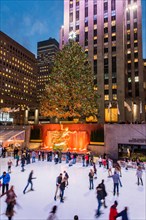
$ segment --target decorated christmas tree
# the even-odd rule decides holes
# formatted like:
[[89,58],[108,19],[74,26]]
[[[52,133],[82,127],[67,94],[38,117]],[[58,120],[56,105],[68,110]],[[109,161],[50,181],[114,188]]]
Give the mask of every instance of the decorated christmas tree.
[[40,109],[41,115],[50,117],[65,118],[65,119],[72,118],[84,118],[90,116],[97,116],[98,111],[97,110],[98,107],[97,104],[98,99],[97,90],[94,89],[93,76],[91,65],[89,61],[87,56],[79,44],[71,40],[62,50],[58,52],[55,59],[54,66],[50,75],[48,76],[49,78],[44,94],[42,95],[42,99],[40,105]]

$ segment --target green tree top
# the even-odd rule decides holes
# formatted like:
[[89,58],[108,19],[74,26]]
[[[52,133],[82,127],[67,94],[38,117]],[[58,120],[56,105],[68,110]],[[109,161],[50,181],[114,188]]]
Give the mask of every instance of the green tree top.
[[94,90],[93,76],[91,66],[85,53],[82,49],[80,45],[76,42],[70,41],[68,45],[67,45],[57,54],[51,74],[49,76],[49,80],[46,86],[45,93],[43,94],[40,107],[41,113],[44,116],[63,118],[73,117],[83,118],[87,117],[91,115],[97,115],[97,91]]

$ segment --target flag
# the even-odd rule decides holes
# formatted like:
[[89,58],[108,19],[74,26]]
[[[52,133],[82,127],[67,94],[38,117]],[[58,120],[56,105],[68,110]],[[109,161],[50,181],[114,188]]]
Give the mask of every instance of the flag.
[[117,107],[118,115],[120,115],[120,112],[119,107],[117,102]]
[[125,101],[124,102],[124,107],[126,107],[129,112],[132,111],[132,110],[129,104]]
[[142,101],[140,101],[140,114],[142,114]]
[[108,113],[110,110],[110,109],[112,106],[111,102],[109,102],[108,109]]

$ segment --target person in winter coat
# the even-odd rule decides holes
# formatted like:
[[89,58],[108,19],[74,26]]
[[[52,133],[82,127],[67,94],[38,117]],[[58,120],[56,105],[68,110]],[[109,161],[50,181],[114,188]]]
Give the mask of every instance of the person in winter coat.
[[7,194],[6,195],[6,201],[5,201],[7,204],[6,213],[5,213],[8,218],[8,220],[12,220],[12,218],[14,215],[15,210],[14,212],[14,207],[16,204],[16,197],[17,197],[14,191],[14,186],[11,186],[10,190],[9,190],[5,193],[3,195]]
[[102,205],[103,193],[103,191],[101,185],[100,184],[96,187],[97,197],[98,203],[98,207],[96,212],[95,217],[99,217],[101,214],[100,209]]
[[68,173],[65,171],[64,170],[64,175],[66,178],[66,186],[70,185],[69,184],[68,181],[69,177]]
[[49,218],[48,216],[47,220],[57,220],[58,219],[56,215],[57,207],[58,206],[54,205],[51,212],[50,213]]
[[124,210],[123,210],[119,213],[118,213],[117,217],[120,217],[121,215],[122,219],[123,220],[128,220],[128,216],[127,212],[128,208],[126,206]]
[[60,185],[62,181],[62,173],[59,173],[61,174],[57,177],[56,182],[56,189],[54,199],[56,202],[56,198],[58,190],[60,187]]
[[142,175],[143,173],[142,169],[139,165],[136,172],[137,180],[138,178],[138,183],[137,183],[139,186],[140,182],[141,180],[141,185],[143,185]]
[[103,197],[103,202],[104,208],[107,208],[105,200],[105,198],[107,195],[107,193],[105,187],[104,181],[103,179],[101,183],[100,184],[101,189],[102,187]]
[[5,188],[7,192],[9,188],[10,176],[8,172],[7,174],[4,170],[2,177],[1,175],[0,179],[3,179],[2,188],[2,196],[5,192]]
[[25,168],[24,170],[25,162],[25,156],[26,155],[22,154],[21,159],[21,164],[22,170],[20,171],[24,172]]
[[33,175],[33,170],[32,170],[29,175],[28,180],[28,182],[24,190],[23,191],[24,195],[27,188],[29,185],[30,183],[31,185],[31,189],[33,192],[33,186],[32,179],[36,179],[36,177],[32,177]]
[[64,197],[64,192],[66,185],[66,177],[64,177],[61,182],[60,187],[60,202],[64,203],[62,202],[64,202],[63,195]]
[[109,220],[116,220],[117,214],[118,216],[117,207],[118,203],[116,200],[112,206],[111,205],[109,216]]

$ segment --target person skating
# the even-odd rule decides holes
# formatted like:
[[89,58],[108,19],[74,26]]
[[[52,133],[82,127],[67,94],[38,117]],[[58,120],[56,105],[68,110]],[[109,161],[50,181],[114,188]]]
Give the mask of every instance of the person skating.
[[11,173],[11,167],[13,164],[13,162],[11,160],[10,158],[7,164],[8,164],[8,172]]
[[64,175],[66,178],[66,186],[70,185],[69,184],[68,181],[69,177],[68,173],[65,171],[64,170]]
[[14,217],[15,210],[14,212],[14,207],[16,204],[16,197],[17,197],[14,191],[14,186],[11,186],[9,190],[2,195],[2,196],[6,194],[6,198],[5,202],[7,203],[6,212],[5,214],[8,218],[8,220],[12,220],[13,215]]
[[89,177],[89,187],[90,191],[92,189],[94,189],[94,185],[93,181],[94,173],[92,169],[90,169],[90,171],[88,175]]
[[57,206],[55,204],[52,209],[48,218],[46,219],[49,220],[58,220],[56,213],[57,211]]
[[128,208],[126,207],[125,206],[124,210],[123,210],[119,213],[117,214],[116,219],[118,217],[122,217],[122,220],[128,220],[129,219],[128,216],[128,212],[127,214]]
[[21,159],[21,164],[22,170],[20,171],[24,172],[25,168],[24,170],[25,162],[25,156],[26,155],[22,154]]
[[103,193],[103,191],[101,185],[100,184],[96,187],[97,197],[98,203],[98,207],[96,212],[95,217],[99,217],[101,214],[100,209],[102,205]]
[[107,193],[105,187],[104,180],[102,180],[102,182],[100,184],[100,188],[102,188],[103,198],[103,202],[104,208],[107,208],[105,200],[105,198],[107,195]]
[[109,220],[116,220],[117,214],[118,216],[117,207],[118,203],[116,200],[112,206],[111,205],[109,216]]
[[95,162],[93,162],[93,166],[94,174],[97,175],[97,170]]
[[110,159],[107,160],[108,166],[108,177],[111,177],[112,175],[112,169],[113,167],[112,160]]
[[57,194],[58,190],[60,187],[60,186],[62,179],[62,173],[59,173],[61,174],[57,177],[56,182],[56,189],[54,199],[56,201]]
[[2,188],[2,196],[5,192],[5,188],[7,192],[9,189],[10,176],[8,172],[7,174],[4,170],[2,177],[1,175],[0,179],[3,179]]
[[19,162],[19,156],[18,153],[15,157],[16,161],[16,168],[18,166]]
[[137,184],[139,185],[140,183],[141,180],[141,185],[143,185],[142,175],[143,173],[142,169],[139,165],[136,172],[136,174],[138,182]]
[[30,183],[31,185],[31,190],[33,191],[34,190],[33,187],[32,179],[36,179],[36,177],[33,177],[33,170],[32,170],[29,175],[28,180],[28,182],[24,190],[23,191],[24,195],[27,188],[29,185]]
[[64,177],[61,182],[60,187],[60,202],[64,203],[62,202],[64,202],[63,195],[64,197],[64,192],[66,185],[66,177]]
[[114,195],[115,195],[117,191],[117,195],[119,195],[119,183],[120,183],[121,188],[122,186],[119,175],[115,170],[113,177],[112,175],[114,185],[113,194]]

